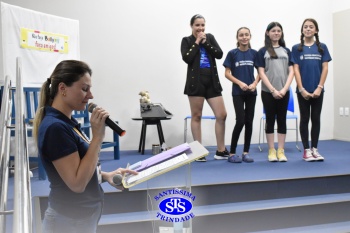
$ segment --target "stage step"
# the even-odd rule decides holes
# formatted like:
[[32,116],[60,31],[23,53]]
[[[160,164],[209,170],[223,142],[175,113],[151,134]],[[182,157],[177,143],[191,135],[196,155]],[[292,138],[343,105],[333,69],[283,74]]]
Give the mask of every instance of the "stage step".
[[350,202],[350,193],[343,194],[332,194],[324,195],[310,196],[290,198],[276,199],[256,201],[244,202],[229,203],[223,204],[194,207],[194,214],[197,216],[215,215],[220,214],[236,213],[252,211],[258,211],[274,209],[278,209],[305,206],[315,205],[328,204],[342,202]]
[[100,220],[99,222],[99,226],[107,225],[122,224],[126,223],[143,222],[151,221],[156,220],[151,216],[156,216],[151,212],[145,211],[142,211],[138,212],[123,213],[115,214],[108,214],[102,215]]
[[261,231],[249,232],[252,233],[336,233],[346,233],[350,232],[350,221],[346,221],[348,222],[340,222],[327,224],[313,225],[314,226],[299,227],[284,229],[278,229],[266,231]]
[[[255,201],[243,202],[198,206],[193,208],[193,212],[195,216],[193,227],[193,232],[197,232],[196,227],[195,220],[203,216],[212,217],[215,215],[223,215],[264,211],[269,210],[275,210],[280,209],[280,211],[289,208],[295,208],[319,205],[350,202],[350,193],[345,193],[343,194],[332,194],[311,196],[288,198]],[[136,212],[102,215],[101,219],[99,223],[99,227],[110,225],[124,224],[146,222],[153,221],[157,221],[156,217],[156,211],[141,211]],[[320,225],[311,226],[296,228],[281,229],[273,232],[321,232],[316,229],[328,229],[328,231],[321,231],[324,232],[334,232],[333,230],[345,229],[346,225],[346,222],[342,223],[335,223],[323,224],[324,228]],[[350,225],[349,223],[346,229],[350,230]],[[260,233],[270,232],[272,231],[264,231]],[[348,232],[346,231],[335,231],[338,232]],[[310,229],[315,229],[315,231],[310,231]],[[326,215],[332,213],[323,213]],[[119,226],[113,226],[117,229]],[[298,216],[294,216],[294,218],[298,218]]]
[[[342,176],[321,177],[289,180],[278,180],[230,184],[224,184],[193,186],[191,192],[197,196],[194,202],[193,212],[195,217],[192,221],[192,233],[213,233],[218,226],[221,233],[232,233],[231,226],[235,225],[235,233],[240,233],[279,230],[284,233],[287,228],[292,232],[297,227],[301,227],[300,230],[318,228],[320,224],[326,224],[328,229],[335,228],[327,232],[337,232],[338,227],[343,227],[337,222],[346,222],[350,213],[350,175],[340,175]],[[170,224],[156,219],[156,205],[149,213],[148,208],[149,194],[147,190],[140,189],[121,192],[105,192],[105,199],[104,212],[99,223],[98,233],[123,232],[143,233],[152,231],[154,223],[162,226]],[[34,198],[37,226],[41,225],[40,221],[47,206],[47,196],[35,196]],[[155,189],[151,193],[157,192],[161,190]]]

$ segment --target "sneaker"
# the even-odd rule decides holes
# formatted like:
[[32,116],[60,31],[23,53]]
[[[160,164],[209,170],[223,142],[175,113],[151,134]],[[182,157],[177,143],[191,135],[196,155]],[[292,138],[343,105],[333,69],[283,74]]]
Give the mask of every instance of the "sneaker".
[[277,152],[277,157],[279,162],[287,162],[287,159],[284,152],[284,149],[278,149]]
[[202,157],[200,158],[195,160],[198,162],[206,162],[206,160],[207,162],[206,157]]
[[312,155],[315,159],[317,161],[324,161],[324,157],[321,155],[319,153],[317,149],[318,148],[312,148]]
[[269,161],[272,162],[277,162],[278,160],[276,156],[276,151],[273,147],[272,149],[269,149],[268,158]]
[[241,163],[242,162],[242,158],[238,155],[233,155],[228,157],[228,162],[235,163]]
[[248,154],[242,154],[242,161],[248,163],[254,162],[254,159],[250,158]]
[[312,153],[311,149],[305,149],[304,152],[303,156],[303,160],[310,162],[310,161],[314,161],[316,160]]
[[214,154],[214,159],[219,160],[225,160],[223,159],[227,160],[229,156],[229,153],[226,148],[225,150],[221,152],[217,151],[216,152],[215,156]]

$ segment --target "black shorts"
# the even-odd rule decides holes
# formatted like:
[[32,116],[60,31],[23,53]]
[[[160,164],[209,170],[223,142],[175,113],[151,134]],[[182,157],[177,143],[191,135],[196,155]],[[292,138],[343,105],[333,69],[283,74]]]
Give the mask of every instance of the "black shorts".
[[206,75],[200,74],[197,91],[187,96],[196,96],[203,97],[206,99],[214,98],[215,97],[222,96],[221,92],[219,92],[215,91],[213,83],[212,76],[210,75]]

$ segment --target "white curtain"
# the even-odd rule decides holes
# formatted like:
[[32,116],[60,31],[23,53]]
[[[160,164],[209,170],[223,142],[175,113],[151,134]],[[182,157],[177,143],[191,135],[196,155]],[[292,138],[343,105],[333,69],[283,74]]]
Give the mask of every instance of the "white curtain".
[[[15,85],[16,69],[16,57],[21,57],[22,63],[22,68],[23,82],[24,86],[40,86],[50,75],[55,67],[60,61],[70,59],[80,59],[79,36],[79,21],[47,14],[11,5],[1,2],[1,13],[2,49],[3,73],[0,77],[0,83],[2,85],[5,75],[10,75],[13,86]],[[68,36],[68,52],[64,53],[45,51],[41,51],[33,49],[25,49],[20,46],[20,36],[21,28],[25,28],[40,31],[64,35]]]
[[[27,9],[11,5],[1,2],[1,33],[0,54],[2,50],[2,65],[0,68],[0,86],[3,85],[5,75],[11,76],[12,86],[15,86],[16,74],[16,57],[20,57],[22,65],[22,75],[24,87],[36,86],[41,87],[42,83],[49,77],[55,67],[60,61],[70,59],[80,59],[79,36],[79,21],[42,13]],[[68,36],[68,53],[63,53],[23,48],[20,46],[21,28]],[[30,156],[37,156],[37,151],[35,143],[32,137],[28,137],[28,148]],[[13,155],[15,148],[14,138],[11,138],[10,149],[10,154]]]

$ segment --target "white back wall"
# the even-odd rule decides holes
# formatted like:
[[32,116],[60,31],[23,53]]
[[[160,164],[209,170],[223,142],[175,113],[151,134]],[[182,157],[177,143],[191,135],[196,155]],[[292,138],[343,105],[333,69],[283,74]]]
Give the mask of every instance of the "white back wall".
[[334,101],[334,138],[340,140],[350,141],[350,119],[349,114],[344,111],[344,115],[340,115],[340,109],[349,109],[350,105],[350,99],[349,88],[350,84],[348,68],[348,59],[346,59],[348,55],[350,48],[348,41],[349,35],[349,27],[345,22],[349,22],[350,18],[350,7],[346,10],[336,11],[333,15],[334,53],[335,57],[334,66]]
[[[183,93],[186,73],[186,65],[182,60],[180,52],[180,45],[182,37],[191,35],[190,19],[194,14],[201,13],[206,19],[206,32],[213,33],[225,54],[222,60],[217,61],[222,85],[224,89],[223,95],[228,115],[226,123],[226,145],[230,144],[232,130],[235,123],[235,116],[231,96],[231,84],[224,76],[224,69],[222,65],[228,51],[236,46],[236,32],[239,27],[246,26],[250,28],[253,36],[251,43],[254,49],[258,49],[263,46],[265,29],[270,22],[277,21],[281,23],[284,29],[286,43],[289,48],[299,42],[301,25],[304,19],[311,17],[318,21],[320,28],[320,40],[328,45],[330,51],[333,56],[332,35],[332,12],[337,1],[302,0],[288,1],[268,0],[229,1],[219,0],[214,3],[208,0],[176,1],[148,0],[120,1],[101,0],[97,1],[70,0],[52,1],[28,0],[12,0],[7,3],[47,13],[79,20],[80,28],[80,37],[81,59],[87,62],[93,70],[93,93],[96,98],[92,101],[107,109],[110,113],[112,118],[118,120],[121,127],[127,131],[126,135],[120,139],[121,150],[138,149],[141,126],[141,122],[132,121],[131,118],[140,116],[138,93],[142,90],[148,90],[154,103],[161,103],[174,114],[172,120],[162,122],[166,142],[168,146],[175,146],[183,142],[183,132],[184,116],[191,114],[187,98]],[[333,113],[328,111],[323,111],[321,120],[331,123],[322,125],[320,139],[333,139]],[[324,109],[333,109],[333,66],[330,62],[328,79],[326,83],[327,93],[324,100]],[[210,121],[203,121],[203,145],[215,145],[214,122]],[[256,107],[252,143],[256,143],[258,139],[259,127],[259,120],[262,114],[262,105],[259,92]],[[150,148],[152,143],[159,142],[155,126],[149,126],[147,132],[146,148]],[[203,115],[213,115],[210,109],[206,103]],[[286,136],[288,141],[295,140],[295,135],[293,131]],[[112,135],[109,129],[106,138],[111,139]],[[239,143],[243,143],[243,132]],[[296,100],[296,114],[299,113]],[[295,91],[295,82],[292,87]],[[345,2],[343,6],[348,7]]]

